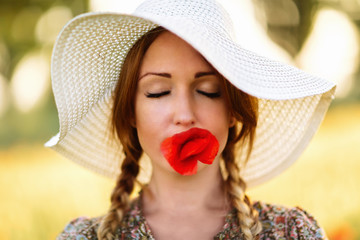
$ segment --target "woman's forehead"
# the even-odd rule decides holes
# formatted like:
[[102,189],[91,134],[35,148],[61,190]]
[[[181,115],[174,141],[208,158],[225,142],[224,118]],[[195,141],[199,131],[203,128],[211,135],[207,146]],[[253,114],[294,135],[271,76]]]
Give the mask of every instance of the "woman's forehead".
[[166,31],[158,36],[150,46],[146,52],[144,58],[142,62],[140,71],[140,75],[144,74],[144,72],[149,71],[168,72],[186,70],[192,70],[196,72],[205,72],[214,71],[213,68],[205,59],[201,54],[185,41],[174,34],[168,31]]

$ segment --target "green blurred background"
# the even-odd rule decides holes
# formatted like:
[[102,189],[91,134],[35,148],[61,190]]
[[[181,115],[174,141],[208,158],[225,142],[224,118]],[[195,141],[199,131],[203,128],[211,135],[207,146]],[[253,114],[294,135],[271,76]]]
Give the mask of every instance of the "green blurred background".
[[[57,112],[51,91],[50,74],[50,61],[52,48],[57,35],[68,20],[81,13],[91,11],[118,11],[129,14],[142,1],[112,0],[0,0],[0,239],[53,239],[69,220],[81,215],[94,216],[102,214],[107,210],[113,182],[78,166],[48,149],[43,148],[43,143],[58,132]],[[299,205],[314,215],[325,229],[330,239],[360,239],[360,79],[359,56],[360,0],[221,0],[233,19],[239,44],[259,53],[299,67],[305,70],[338,83],[337,96],[317,134],[297,163],[279,177],[249,191],[249,195],[255,200],[260,200],[292,206]]]

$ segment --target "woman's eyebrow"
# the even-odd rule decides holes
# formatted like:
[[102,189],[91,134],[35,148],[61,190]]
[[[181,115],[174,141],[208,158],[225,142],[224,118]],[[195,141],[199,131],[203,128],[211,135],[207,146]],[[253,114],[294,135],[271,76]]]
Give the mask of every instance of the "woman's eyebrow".
[[212,71],[208,71],[210,72],[199,72],[195,74],[195,78],[199,78],[205,76],[212,75],[216,75],[216,72]]
[[[172,77],[171,74],[167,73],[163,73],[159,72],[161,73],[153,72],[148,72],[143,75],[139,77],[139,80],[149,75],[162,76],[160,77],[170,78]],[[205,76],[212,75],[216,75],[216,72],[212,71],[208,71],[210,72],[198,72],[195,74],[195,78],[199,78]]]
[[147,72],[147,73],[143,75],[140,77],[139,76],[139,80],[145,77],[145,76],[152,75],[164,77],[169,78],[171,78],[171,74],[167,73],[161,73],[151,72]]

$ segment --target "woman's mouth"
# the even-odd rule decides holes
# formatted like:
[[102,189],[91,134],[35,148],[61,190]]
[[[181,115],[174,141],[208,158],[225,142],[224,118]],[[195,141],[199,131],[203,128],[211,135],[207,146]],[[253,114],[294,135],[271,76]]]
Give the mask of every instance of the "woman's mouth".
[[199,161],[205,164],[212,164],[217,154],[219,149],[219,145],[218,141],[215,136],[205,129],[197,128],[192,128],[188,130],[174,135],[165,139],[161,144],[161,151],[164,156],[167,160],[171,167],[177,172],[182,175],[191,175],[196,174],[197,170],[197,165],[198,161]]

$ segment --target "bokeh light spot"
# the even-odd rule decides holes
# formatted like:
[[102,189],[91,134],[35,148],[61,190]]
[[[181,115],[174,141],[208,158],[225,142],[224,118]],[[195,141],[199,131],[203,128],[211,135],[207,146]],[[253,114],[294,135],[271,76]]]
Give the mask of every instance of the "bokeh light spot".
[[350,90],[354,80],[354,74],[358,65],[359,39],[357,29],[348,17],[343,13],[333,9],[325,8],[320,10],[315,17],[315,22],[314,27],[309,37],[305,43],[303,48],[299,54],[297,60],[301,68],[309,72],[334,82],[338,84],[336,95],[339,97],[346,97]]
[[36,29],[35,31],[37,40],[42,43],[48,43],[52,44],[56,39],[56,38],[60,31],[67,22],[72,18],[72,14],[71,10],[67,7],[63,6],[57,6],[51,8],[42,15],[38,21],[36,25]]
[[40,51],[36,51],[26,54],[20,61],[15,68],[10,87],[15,106],[19,110],[22,112],[28,112],[39,103],[49,87],[50,69],[49,59]]

